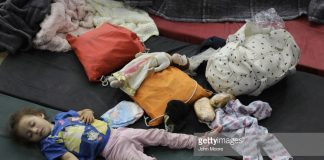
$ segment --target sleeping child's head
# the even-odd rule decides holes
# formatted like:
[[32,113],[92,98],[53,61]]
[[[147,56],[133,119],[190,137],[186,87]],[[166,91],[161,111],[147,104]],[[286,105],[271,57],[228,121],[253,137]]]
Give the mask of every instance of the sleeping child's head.
[[9,122],[10,131],[12,136],[18,140],[24,142],[40,142],[40,140],[46,137],[50,134],[53,127],[53,124],[52,124],[47,120],[48,118],[46,114],[43,110],[35,108],[24,108],[20,110],[11,115]]

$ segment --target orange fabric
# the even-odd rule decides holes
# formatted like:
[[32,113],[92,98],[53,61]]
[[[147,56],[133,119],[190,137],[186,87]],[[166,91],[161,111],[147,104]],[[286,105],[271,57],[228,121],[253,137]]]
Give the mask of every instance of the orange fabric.
[[83,66],[88,77],[90,81],[95,81],[103,75],[106,75],[120,68],[126,64],[134,58],[136,53],[144,51],[144,47],[137,35],[125,28],[105,23],[99,27],[84,34],[78,37],[75,37],[68,34],[66,38],[74,50],[79,60]]
[[157,72],[150,75],[144,80],[140,87],[136,92],[135,96],[131,98],[140,105],[152,120],[148,123],[150,127],[158,125],[162,123],[163,117],[167,104],[171,100],[180,100],[187,103],[191,104],[201,97],[207,97],[211,96],[211,92],[204,89],[194,80],[185,73],[177,68],[173,67],[169,67],[161,72]]

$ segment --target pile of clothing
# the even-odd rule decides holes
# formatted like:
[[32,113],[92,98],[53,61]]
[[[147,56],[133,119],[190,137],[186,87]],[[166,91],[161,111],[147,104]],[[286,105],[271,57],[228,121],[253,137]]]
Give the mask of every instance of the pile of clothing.
[[154,22],[145,11],[129,7],[120,2],[111,0],[53,0],[55,1],[46,0],[42,1],[38,0],[23,1],[13,0],[8,0],[0,3],[1,16],[0,19],[1,36],[0,43],[0,51],[8,51],[9,54],[14,54],[20,51],[25,51],[33,47],[39,49],[48,50],[58,52],[65,52],[71,49],[71,47],[65,38],[67,33],[77,36],[97,27],[104,23],[109,23],[115,25],[124,27],[136,33],[143,43],[145,41],[150,37],[159,34],[158,30]]

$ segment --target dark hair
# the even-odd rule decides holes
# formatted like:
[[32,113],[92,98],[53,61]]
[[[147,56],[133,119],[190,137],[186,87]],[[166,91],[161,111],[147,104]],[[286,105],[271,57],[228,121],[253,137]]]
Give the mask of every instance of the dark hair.
[[18,125],[23,116],[30,115],[37,115],[44,114],[46,120],[48,120],[48,116],[47,116],[45,111],[42,109],[37,108],[33,108],[27,107],[29,108],[23,108],[17,111],[10,116],[9,123],[9,130],[10,136],[12,136],[17,142],[21,142],[25,144],[30,144],[31,142],[26,139],[18,134]]

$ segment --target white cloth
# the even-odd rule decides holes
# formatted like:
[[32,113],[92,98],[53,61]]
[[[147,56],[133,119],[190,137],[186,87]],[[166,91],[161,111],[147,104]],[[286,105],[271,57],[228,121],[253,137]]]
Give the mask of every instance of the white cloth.
[[137,34],[137,35],[141,40],[143,42],[147,40],[150,37],[154,35],[159,35],[158,29],[157,28],[154,22],[145,11],[138,9],[132,8],[125,5],[121,2],[119,2],[111,0],[86,0],[88,4],[90,4],[96,11],[94,18],[94,23],[97,27],[104,23],[109,23],[127,28]]
[[137,90],[145,79],[151,70],[153,72],[157,72],[161,71],[170,66],[171,62],[171,57],[168,53],[164,52],[155,52],[151,53],[140,53],[143,54],[139,56],[134,59],[122,68],[121,70],[114,73],[112,75],[117,79],[124,82],[122,87],[119,88],[124,91],[126,93],[131,96],[134,96]]
[[33,41],[34,47],[40,49],[61,52],[65,52],[71,49],[71,46],[65,38],[66,34],[70,33],[76,36],[86,32],[94,27],[93,21],[92,19],[94,10],[90,6],[86,4],[85,0],[54,0],[51,6],[51,13],[45,17],[43,21],[40,25],[42,29],[38,32]]
[[208,60],[206,71],[206,78],[216,92],[226,92],[237,96],[245,94],[254,95],[259,95],[263,90],[276,83],[283,78],[290,72],[294,72],[300,55],[300,50],[293,38],[285,29],[262,28],[251,22],[248,22],[243,26],[234,34],[228,37],[226,45],[220,49],[217,50],[209,49],[204,52],[213,52]]

